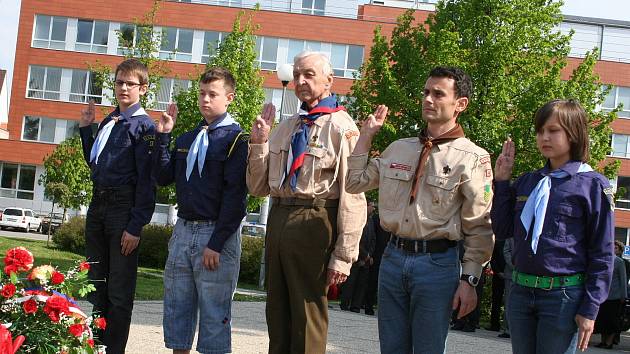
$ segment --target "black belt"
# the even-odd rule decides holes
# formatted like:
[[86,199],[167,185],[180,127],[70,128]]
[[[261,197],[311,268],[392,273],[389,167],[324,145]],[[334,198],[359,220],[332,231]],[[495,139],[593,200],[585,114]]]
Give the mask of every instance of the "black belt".
[[323,199],[311,198],[307,199],[299,198],[286,198],[272,197],[272,203],[275,205],[293,206],[314,207],[338,207],[339,201],[338,199]]
[[101,187],[93,186],[93,198],[99,199],[103,199],[113,197],[117,195],[121,195],[132,194],[135,192],[135,186],[131,185],[121,185],[123,186],[109,187]]
[[457,246],[457,241],[449,240],[445,239],[427,240],[421,240],[407,239],[399,237],[391,233],[390,243],[392,243],[395,247],[410,253],[442,253],[446,252],[450,248]]

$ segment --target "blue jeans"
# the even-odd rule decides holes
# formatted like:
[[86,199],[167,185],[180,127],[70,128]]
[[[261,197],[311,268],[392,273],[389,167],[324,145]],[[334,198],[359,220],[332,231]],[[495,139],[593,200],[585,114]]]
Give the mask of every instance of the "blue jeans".
[[197,313],[199,313],[199,332],[196,350],[201,353],[231,353],[231,307],[232,297],[236,287],[240,265],[241,245],[240,233],[238,231],[227,240],[221,252],[218,269],[213,271],[206,269],[203,263],[203,253],[215,227],[214,222],[192,222],[178,219],[168,246],[169,252],[164,273],[164,313],[163,318],[164,338],[166,347],[172,349],[191,350],[197,322]]
[[583,286],[568,287],[545,290],[526,287],[512,283],[507,311],[513,351],[516,354],[558,354],[562,353],[569,354],[575,353],[577,342],[577,326],[575,322],[575,317],[584,295],[584,290]]
[[389,244],[385,250],[382,258],[379,276],[378,303],[378,325],[381,352],[390,354],[425,353],[444,353],[446,340],[452,307],[452,300],[459,283],[460,266],[457,247],[450,248],[445,253],[417,254],[408,253]]

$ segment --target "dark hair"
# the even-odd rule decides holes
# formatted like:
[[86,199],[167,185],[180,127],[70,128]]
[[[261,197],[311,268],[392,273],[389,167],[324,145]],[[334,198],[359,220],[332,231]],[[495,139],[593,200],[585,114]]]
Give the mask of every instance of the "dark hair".
[[624,248],[625,248],[623,243],[621,241],[617,240],[615,240],[614,243],[615,250],[615,254],[617,254],[616,249],[619,248],[623,254]]
[[440,66],[432,69],[429,74],[429,77],[442,78],[450,78],[454,80],[455,92],[457,98],[465,97],[469,98],[472,94],[472,82],[469,76],[462,69],[455,67],[446,67]]
[[229,70],[222,67],[213,67],[204,72],[201,76],[199,80],[199,84],[205,84],[213,82],[219,80],[223,80],[224,86],[226,90],[230,93],[235,91],[236,84],[235,79]]
[[570,145],[570,151],[571,159],[586,162],[589,158],[589,141],[587,120],[587,114],[578,102],[572,99],[565,100],[563,99],[557,99],[548,102],[536,111],[535,118],[535,130],[538,134],[547,121],[553,117],[557,117],[559,125],[562,127],[567,135]]
[[148,69],[146,65],[139,60],[134,58],[124,60],[118,65],[115,72],[115,79],[119,72],[125,74],[129,74],[136,75],[141,85],[147,85],[149,80],[148,75]]

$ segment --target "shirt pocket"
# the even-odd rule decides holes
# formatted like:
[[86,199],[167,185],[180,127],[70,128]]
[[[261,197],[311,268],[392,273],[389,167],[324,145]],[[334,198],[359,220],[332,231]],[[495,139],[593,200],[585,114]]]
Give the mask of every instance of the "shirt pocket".
[[119,173],[121,172],[125,173],[135,169],[134,156],[134,151],[131,140],[128,136],[123,136],[115,137],[112,141],[112,151],[111,156],[113,165],[116,166]]
[[424,192],[428,194],[423,197],[429,204],[430,202],[429,212],[433,219],[440,220],[448,215],[448,211],[453,208],[454,199],[460,183],[458,178],[450,177],[450,178],[432,175],[426,175],[426,184],[427,188]]
[[227,157],[225,153],[221,152],[213,151],[208,151],[204,162],[203,175],[208,174],[211,179],[216,178],[222,180],[223,176],[223,169],[225,161]]
[[288,154],[288,147],[284,148],[280,145],[273,145],[269,144],[269,170],[268,175],[269,181],[273,181],[275,182],[279,181],[284,171],[285,162],[287,158]]
[[324,147],[308,147],[305,153],[305,159],[303,165],[301,169],[303,171],[300,173],[307,177],[310,182],[312,176],[312,182],[319,182],[321,175],[323,167],[324,169],[323,161],[327,153],[327,149]]
[[576,240],[580,239],[584,233],[585,222],[583,217],[584,213],[581,207],[577,205],[566,203],[562,203],[553,208],[556,230],[551,230],[551,234],[547,236],[564,241],[568,238],[572,238]]
[[401,210],[406,203],[409,203],[411,184],[413,173],[410,171],[388,168],[384,171],[379,190],[379,202],[381,208],[389,210]]

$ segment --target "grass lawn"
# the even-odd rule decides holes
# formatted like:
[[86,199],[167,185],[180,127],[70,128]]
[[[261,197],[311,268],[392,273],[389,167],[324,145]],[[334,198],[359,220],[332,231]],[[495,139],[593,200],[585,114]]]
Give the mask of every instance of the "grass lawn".
[[[51,247],[46,247],[46,241],[41,241],[24,239],[10,238],[0,236],[0,257],[4,259],[4,254],[6,250],[14,247],[21,246],[25,247],[33,253],[35,260],[35,266],[46,264],[50,264],[63,271],[75,266],[77,261],[85,258],[81,255],[57,249],[51,241]],[[163,269],[139,267],[135,300],[162,300],[163,296]],[[234,301],[264,301],[264,297],[235,294]],[[259,289],[254,285],[241,283],[237,286],[248,289]],[[4,264],[0,264],[3,268]]]

